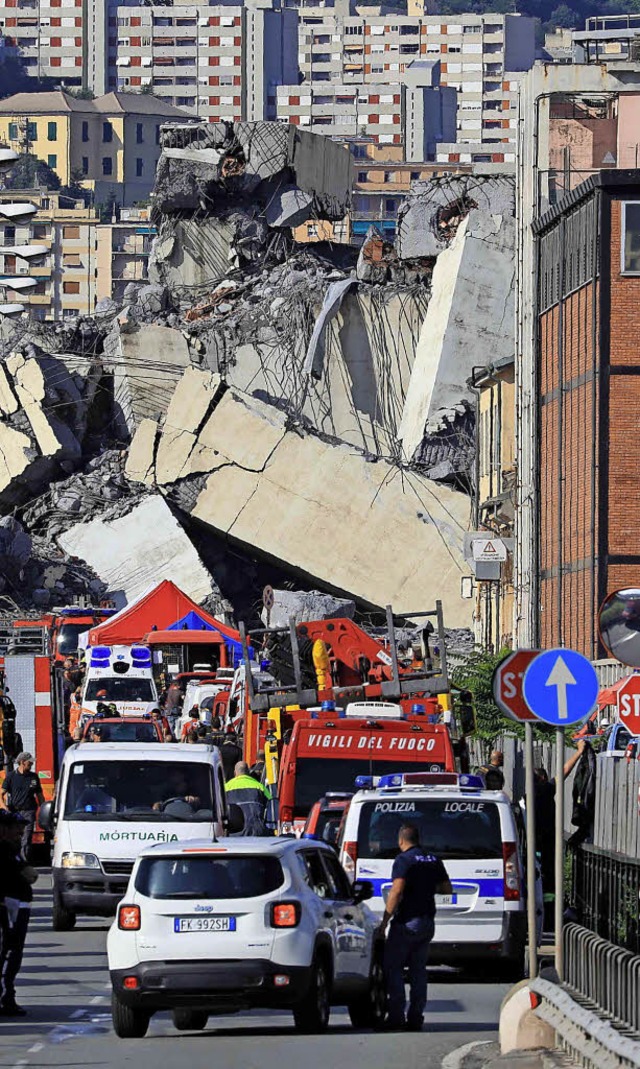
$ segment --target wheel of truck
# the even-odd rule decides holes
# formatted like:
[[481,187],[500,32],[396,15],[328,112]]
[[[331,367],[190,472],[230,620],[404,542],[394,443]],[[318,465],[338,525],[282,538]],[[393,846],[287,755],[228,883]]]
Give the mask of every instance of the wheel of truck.
[[327,1029],[330,1015],[330,978],[328,968],[323,958],[315,961],[312,967],[312,973],[308,989],[304,997],[293,1009],[294,1022],[299,1031],[306,1034],[318,1034],[323,1032]]
[[208,1019],[208,1013],[203,1010],[195,1010],[187,1008],[177,1008],[172,1011],[172,1016],[174,1027],[180,1031],[195,1031],[205,1029]]
[[120,1002],[115,993],[112,993],[111,1007],[113,1028],[117,1036],[124,1039],[143,1038],[147,1032],[151,1015],[148,1011],[129,1007]]
[[69,931],[75,927],[76,921],[76,913],[66,908],[62,903],[59,897],[54,893],[52,911],[52,926],[53,930],[58,932]]
[[383,1023],[386,1009],[386,996],[381,951],[377,951],[372,962],[368,989],[366,993],[351,1002],[347,1006],[351,1022],[355,1028],[365,1028],[380,1029]]

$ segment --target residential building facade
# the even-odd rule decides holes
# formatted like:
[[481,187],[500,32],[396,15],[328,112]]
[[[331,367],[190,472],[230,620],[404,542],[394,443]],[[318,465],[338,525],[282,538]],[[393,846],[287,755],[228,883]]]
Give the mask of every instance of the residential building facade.
[[150,210],[146,208],[122,209],[118,219],[98,226],[96,251],[97,269],[96,291],[97,299],[112,298],[117,301],[123,301],[126,287],[131,282],[145,281],[148,277],[148,261],[152,242],[156,232],[150,220]]
[[93,313],[97,297],[97,234],[98,218],[94,209],[85,207],[81,201],[73,205],[61,200],[58,194],[40,190],[0,190],[0,313],[17,315],[26,314],[33,319],[52,320]]
[[139,92],[147,88],[167,103],[183,108],[209,121],[261,120],[275,118],[274,85],[297,79],[297,16],[295,11],[282,11],[264,7],[233,3],[213,6],[160,5],[113,8],[109,16],[109,88],[121,91]]
[[0,101],[0,140],[20,152],[30,153],[48,163],[65,186],[76,180],[94,190],[96,203],[115,202],[126,206],[147,199],[153,187],[156,166],[160,153],[160,125],[171,119],[185,121],[185,112],[149,95],[113,92],[92,100],[81,100],[60,91],[37,93],[21,93]]

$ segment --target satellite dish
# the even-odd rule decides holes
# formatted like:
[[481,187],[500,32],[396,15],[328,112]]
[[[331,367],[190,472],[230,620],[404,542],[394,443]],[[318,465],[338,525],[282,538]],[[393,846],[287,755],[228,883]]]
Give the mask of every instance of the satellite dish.
[[625,665],[635,668],[640,668],[640,588],[628,588],[610,594],[605,600],[598,615],[599,629],[601,640],[611,655]]

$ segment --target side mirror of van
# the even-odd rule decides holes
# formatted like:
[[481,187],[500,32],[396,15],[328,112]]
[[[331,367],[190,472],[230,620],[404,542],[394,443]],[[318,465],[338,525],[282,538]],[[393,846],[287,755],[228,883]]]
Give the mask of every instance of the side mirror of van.
[[373,886],[371,882],[367,880],[355,880],[352,886],[353,897],[354,903],[357,903],[371,899],[373,896]]
[[244,819],[244,815],[241,807],[234,803],[230,803],[228,809],[228,830],[229,834],[239,834],[243,831],[245,822]]
[[45,801],[40,807],[38,813],[38,823],[43,830],[47,832],[52,832],[54,823],[53,813],[54,806],[52,801]]

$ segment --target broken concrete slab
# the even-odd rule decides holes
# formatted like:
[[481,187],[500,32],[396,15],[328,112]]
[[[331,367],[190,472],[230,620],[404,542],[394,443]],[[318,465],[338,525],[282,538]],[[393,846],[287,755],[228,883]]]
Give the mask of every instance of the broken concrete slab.
[[130,480],[152,486],[154,477],[154,466],[156,442],[159,425],[157,421],[147,418],[141,420],[131,442],[125,468],[125,475]]
[[191,367],[185,371],[172,396],[167,411],[163,431],[158,444],[155,462],[156,479],[162,484],[172,483],[192,473],[189,461],[198,440],[198,435],[221,389],[221,376]]
[[449,175],[413,182],[409,195],[399,208],[396,238],[396,252],[401,261],[436,257],[449,245],[462,220],[474,209],[505,217],[515,218],[515,179],[509,175],[464,175],[454,176]]
[[104,367],[113,372],[114,390],[119,430],[128,437],[134,434],[141,420],[145,418],[157,418],[165,413],[174,388],[191,362],[187,341],[179,331],[155,324],[147,323],[143,325],[134,324],[132,329],[126,331],[117,326],[105,339]]
[[461,222],[449,247],[439,255],[433,271],[431,296],[417,348],[399,433],[405,459],[411,461],[421,445],[425,432],[437,432],[445,419],[453,419],[463,405],[472,405],[474,398],[467,384],[474,365],[488,365],[513,353],[515,258],[515,224],[512,218],[473,209]]
[[310,218],[313,205],[313,196],[293,186],[287,186],[276,192],[265,208],[265,217],[269,226],[278,228],[285,227],[292,228],[298,226]]
[[131,601],[147,588],[165,578],[173,581],[191,597],[198,601],[219,592],[212,578],[202,563],[194,547],[162,497],[155,494],[146,497],[127,514],[111,521],[98,518],[72,527],[58,536],[58,542],[66,552],[87,562],[105,584],[111,596],[122,603]]
[[309,591],[297,591],[274,589],[274,602],[271,610],[262,609],[261,616],[263,623],[273,628],[288,628],[290,619],[293,616],[297,622],[302,622],[322,619],[341,618],[354,619],[356,605],[353,600],[333,596],[315,590]]
[[469,574],[462,553],[462,538],[468,519],[468,498],[382,460],[372,463],[349,447],[330,445],[316,437],[289,430],[285,413],[229,389],[221,398],[197,438],[209,450],[210,472],[192,510],[192,517],[266,558],[286,562],[289,568],[368,605],[383,606],[391,601],[398,612],[443,600],[448,625],[461,626],[467,623],[468,608],[460,598],[460,575]]

